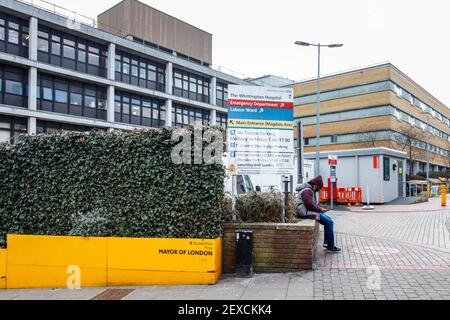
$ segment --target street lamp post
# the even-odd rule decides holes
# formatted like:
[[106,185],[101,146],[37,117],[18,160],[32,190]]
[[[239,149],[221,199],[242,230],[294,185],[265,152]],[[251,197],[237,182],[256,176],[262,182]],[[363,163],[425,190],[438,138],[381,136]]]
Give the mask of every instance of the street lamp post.
[[[430,169],[429,160],[429,154],[430,142],[429,133],[425,132],[426,136],[427,136],[426,145],[426,162],[427,162],[426,166],[426,170],[427,192],[427,199],[429,196],[429,190],[428,192],[429,186],[429,173]],[[422,111],[421,114],[426,114],[427,116],[427,128],[430,126],[429,121],[429,117],[430,113],[427,111]]]
[[323,45],[319,43],[315,44],[310,43],[301,41],[296,41],[295,44],[302,46],[314,46],[318,48],[318,59],[317,82],[317,100],[316,123],[316,159],[315,172],[315,176],[320,176],[320,168],[319,170],[320,164],[320,59],[321,47],[335,48],[342,47],[344,44],[335,44]]

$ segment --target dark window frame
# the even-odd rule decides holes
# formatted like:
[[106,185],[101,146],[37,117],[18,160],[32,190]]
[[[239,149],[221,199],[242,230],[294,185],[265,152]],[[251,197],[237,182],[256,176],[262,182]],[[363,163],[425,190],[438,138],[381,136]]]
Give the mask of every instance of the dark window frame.
[[[156,90],[161,92],[165,92],[165,65],[159,62],[120,50],[116,50],[115,63],[115,80],[121,82],[134,85],[140,87]],[[134,76],[134,71],[138,72]],[[126,73],[123,71],[125,70],[129,71]],[[141,76],[144,74],[145,78]],[[146,73],[143,73],[144,69]]]
[[[0,41],[0,51],[3,52],[23,57],[28,58],[28,53],[29,29],[29,22],[26,20],[1,12],[0,13],[0,20],[3,20],[3,24],[0,23],[0,28],[3,28],[4,35],[4,39]],[[17,42],[11,42],[10,35],[10,31],[17,32]],[[11,24],[16,24],[17,28],[12,26]]]
[[[210,124],[210,109],[205,109],[199,108],[178,104],[174,104],[172,108],[172,126],[176,127],[180,127],[182,128],[192,126],[196,123],[197,120],[201,120],[203,126],[206,126]],[[193,116],[193,122],[191,120]],[[178,121],[179,118],[182,121]],[[200,117],[197,116],[200,114]]]
[[[107,78],[107,61],[108,49],[106,45],[91,41],[81,37],[68,33],[56,30],[43,25],[38,25],[38,42],[47,41],[47,50],[38,50],[38,61],[80,72]],[[94,65],[90,59],[90,55],[96,55],[99,63]],[[67,56],[64,51],[66,47],[73,49],[73,55]],[[58,55],[53,54],[54,48],[58,44]]]
[[[161,127],[166,125],[166,112],[165,101],[148,96],[144,96],[121,91],[116,91],[114,100],[115,108],[115,122],[151,127]],[[139,106],[139,116],[133,115],[133,106]],[[150,117],[144,117],[144,109],[150,109]],[[128,105],[128,112],[124,112],[124,105]],[[116,107],[119,107],[120,112],[117,112]],[[153,117],[155,113],[157,113],[157,118]],[[133,123],[134,120],[139,123]]]
[[217,82],[216,87],[216,105],[223,107],[227,107],[228,101],[228,84],[226,83],[221,82]]
[[[9,143],[16,143],[18,140],[19,135],[23,134],[27,134],[27,129],[28,127],[27,122],[27,118],[23,118],[19,117],[4,115],[0,115],[0,122],[7,123],[9,123],[10,128],[1,128],[0,126],[0,131],[7,132],[9,132]],[[18,128],[19,125],[25,129]]]
[[[210,103],[211,89],[210,79],[178,68],[173,68],[173,85],[172,94],[192,100],[208,103]],[[181,82],[181,87],[177,87],[175,83]],[[195,93],[192,89],[192,85],[195,85]],[[206,88],[207,95],[204,94]]]
[[[69,79],[42,73],[38,73],[37,87],[39,91],[37,95],[37,109],[51,112],[67,114],[103,120],[107,120],[106,88],[93,84],[89,84]],[[66,92],[66,102],[61,102],[56,100],[56,90],[58,90]],[[95,100],[95,107],[93,108],[86,106],[86,96],[93,96]],[[44,99],[44,88],[50,88],[52,95],[51,99]],[[81,96],[81,104],[73,104],[72,96]],[[63,112],[56,110],[57,105],[66,110],[68,110]],[[85,93],[87,89],[92,89],[93,91],[93,95]],[[46,107],[52,110],[44,110],[44,105],[43,102],[46,102]],[[50,82],[52,85],[44,85],[44,82]],[[66,89],[62,89],[59,87],[67,85]],[[74,111],[77,109],[81,111],[79,113]]]
[[[0,104],[11,105],[18,107],[27,108],[28,106],[28,70],[4,64],[0,64]],[[21,94],[10,93],[6,92],[6,81],[12,81],[20,83],[22,92]]]

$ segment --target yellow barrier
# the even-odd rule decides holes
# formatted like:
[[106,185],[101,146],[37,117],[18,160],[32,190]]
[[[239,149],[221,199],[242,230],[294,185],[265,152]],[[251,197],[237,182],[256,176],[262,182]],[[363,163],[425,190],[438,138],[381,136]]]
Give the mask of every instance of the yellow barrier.
[[169,239],[144,239],[122,238],[109,238],[108,243],[108,284],[113,285],[134,285],[143,284],[147,285],[160,284],[211,284],[217,282],[216,278],[221,265],[216,258],[219,248],[217,244],[220,240]]
[[67,282],[72,274],[76,276],[78,267],[80,272],[80,286],[107,286],[107,258],[106,254],[107,248],[107,238],[87,237],[53,236],[21,235],[7,235],[7,288],[20,288],[67,287]]
[[[79,237],[56,236],[7,235],[7,248],[5,256],[6,274],[6,288],[29,288],[46,287],[63,288],[69,286],[104,286],[174,284],[216,284],[221,275],[222,253],[221,238],[212,240],[192,239],[163,239],[129,238]],[[3,257],[0,250],[0,264]]]
[[6,249],[0,249],[0,289],[5,289],[6,287],[6,266],[7,262],[6,257],[7,257],[7,253]]
[[447,187],[444,185],[442,185],[441,188],[441,206],[444,207],[446,206]]

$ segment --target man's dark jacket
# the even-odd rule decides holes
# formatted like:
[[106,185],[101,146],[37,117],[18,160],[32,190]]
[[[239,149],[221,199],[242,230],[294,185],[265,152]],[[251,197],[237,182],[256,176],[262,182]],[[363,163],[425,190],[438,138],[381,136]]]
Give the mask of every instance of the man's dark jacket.
[[[315,200],[315,194],[314,190],[320,190],[323,186],[323,181],[320,175],[306,183],[297,186],[296,191],[297,191],[296,208],[303,203],[307,210],[307,215],[302,217],[306,219],[313,219],[317,220],[320,212],[322,212],[321,208],[317,204]],[[303,189],[307,189],[303,191]]]

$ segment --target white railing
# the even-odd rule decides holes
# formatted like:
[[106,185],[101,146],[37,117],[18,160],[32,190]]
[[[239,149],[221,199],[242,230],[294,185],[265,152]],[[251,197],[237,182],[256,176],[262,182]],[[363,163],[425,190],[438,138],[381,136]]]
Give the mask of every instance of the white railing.
[[[77,22],[91,27],[98,28],[99,24],[97,20],[69,9],[63,7],[48,1],[44,0],[16,0],[18,1],[32,6],[39,9],[47,11],[65,18],[70,19]],[[122,31],[111,26],[103,25],[108,28],[109,32],[118,35],[122,34]],[[110,31],[113,30],[113,32]]]
[[[98,28],[99,24],[97,20],[93,18],[84,15],[68,9],[53,3],[45,0],[16,0],[34,7],[60,16],[80,23],[91,27]],[[243,74],[221,66],[210,66],[211,69],[214,69],[220,72],[226,73],[234,77],[241,79],[250,78],[250,76]],[[108,29],[108,32],[121,37],[125,37],[125,33],[123,31],[111,26],[105,25],[101,25]],[[132,40],[126,39],[133,42],[136,42]]]

